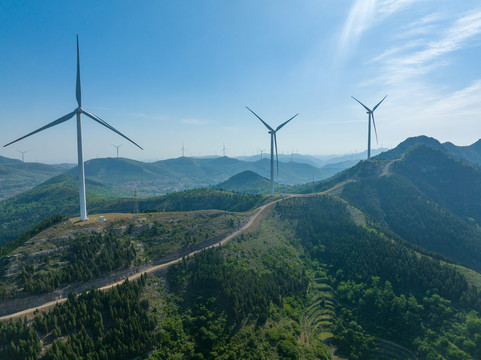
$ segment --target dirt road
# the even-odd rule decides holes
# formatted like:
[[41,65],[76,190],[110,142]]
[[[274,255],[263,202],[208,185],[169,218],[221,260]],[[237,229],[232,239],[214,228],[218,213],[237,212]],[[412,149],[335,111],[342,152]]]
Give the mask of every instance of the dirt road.
[[[323,192],[308,194],[287,194],[282,197],[267,204],[263,205],[256,209],[254,214],[250,218],[247,223],[243,225],[240,229],[229,235],[217,243],[192,252],[184,256],[179,257],[171,261],[158,265],[152,266],[132,275],[128,276],[129,281],[137,279],[144,273],[151,273],[170,266],[181,261],[184,257],[191,256],[201,251],[224,244],[238,236],[256,229],[262,217],[266,215],[275,204],[288,198],[295,197],[307,197],[324,194],[337,190],[352,180],[348,180],[337,185]],[[33,315],[36,310],[40,311],[45,310],[54,306],[57,304],[65,302],[68,299],[66,297],[56,300],[47,302],[41,305],[10,314],[6,315],[0,317],[0,321],[15,318],[27,316],[28,317]],[[100,290],[107,290],[122,283],[125,279],[97,288]]]

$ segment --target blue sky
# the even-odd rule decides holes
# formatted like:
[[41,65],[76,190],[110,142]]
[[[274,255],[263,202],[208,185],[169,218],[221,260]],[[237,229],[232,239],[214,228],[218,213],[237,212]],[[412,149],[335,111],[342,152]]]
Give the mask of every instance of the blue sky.
[[[423,134],[460,145],[468,145],[481,138],[481,5],[480,0],[340,0],[279,0],[79,1],[19,1],[3,0],[0,4],[0,143],[5,144],[70,112],[76,107],[75,93],[76,55],[75,35],[79,33],[83,108],[97,115],[144,147],[143,152],[100,125],[83,116],[84,159],[115,156],[115,145],[122,144],[119,155],[139,160],[151,161],[180,156],[183,144],[188,156],[221,155],[225,143],[227,156],[251,155],[269,147],[269,135],[261,123],[245,109],[246,104],[274,127],[296,114],[301,114],[278,133],[279,153],[328,154],[361,151],[367,147],[367,116],[360,105],[351,99],[351,94],[372,108],[387,93],[387,98],[375,113],[380,146],[393,147],[406,138]],[[0,150],[1,156],[20,158],[18,150],[27,151],[25,161],[54,162],[76,162],[76,128],[74,119]]]

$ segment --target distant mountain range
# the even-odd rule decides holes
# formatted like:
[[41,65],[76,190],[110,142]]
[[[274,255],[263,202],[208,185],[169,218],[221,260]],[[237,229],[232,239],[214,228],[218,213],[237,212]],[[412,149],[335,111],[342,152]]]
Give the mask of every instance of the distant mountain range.
[[[279,160],[283,162],[295,162],[308,164],[317,167],[321,168],[329,164],[334,164],[338,163],[351,162],[354,164],[359,161],[367,158],[367,150],[359,153],[345,154],[317,155],[306,155],[294,153],[292,154],[279,154]],[[238,159],[245,161],[257,161],[261,159],[260,153],[259,155],[235,157]],[[389,150],[386,148],[378,148],[371,151],[373,156]],[[270,153],[262,153],[262,159],[270,159]]]
[[[237,158],[221,157],[206,157],[198,158],[183,157],[153,162],[144,162],[123,158],[105,158],[86,161],[86,177],[93,180],[133,193],[135,187],[139,197],[155,196],[175,191],[216,185],[243,171],[252,171],[266,178],[270,177],[270,156],[265,154],[262,159],[258,156]],[[367,155],[363,152],[349,155],[332,155],[316,156],[296,154],[290,155],[279,154],[279,173],[276,172],[276,182],[280,184],[289,185],[299,184],[327,178],[354,165]],[[70,174],[77,176],[77,167],[73,164],[60,164],[52,165],[23,162],[19,160],[0,157],[0,201],[4,199],[32,188],[52,177],[66,171]],[[377,149],[372,151],[375,155],[385,149]]]
[[[85,163],[86,178],[121,189],[133,191],[135,187],[139,196],[143,197],[154,196],[180,190],[212,186],[224,181],[235,175],[245,171],[252,171],[266,178],[270,177],[270,160],[266,159],[250,162],[227,157],[207,158],[197,158],[182,157],[150,163],[146,163],[123,158],[111,158],[90,160]],[[299,184],[327,178],[348,167],[352,166],[354,162],[339,163],[322,168],[318,168],[308,164],[295,162],[279,162],[279,174],[276,169],[276,182],[280,184],[289,185]],[[76,176],[76,167],[68,172]]]
[[[252,171],[264,177],[270,177],[270,160],[266,158],[255,161],[247,161],[226,157],[215,157],[197,158],[182,157],[154,162],[144,162],[123,158],[106,158],[89,160],[85,164],[86,178],[116,187],[121,191],[132,191],[136,188],[139,197],[148,197],[188,189],[206,187],[218,184],[243,171]],[[35,163],[24,163],[18,160],[0,157],[0,200],[4,199],[32,188],[52,177],[66,171],[72,175],[77,176],[77,167],[70,167],[63,165],[50,165]],[[335,158],[333,163],[326,164],[321,168],[306,161],[311,157],[298,155],[299,161],[279,161],[279,173],[276,172],[276,182],[287,185],[299,184],[327,178],[338,172],[355,165],[358,160],[352,159],[337,161],[342,159]]]
[[67,170],[64,167],[55,165],[50,165],[38,163],[25,163],[21,161],[0,156],[0,201],[14,195],[28,190],[54,176],[62,173]]

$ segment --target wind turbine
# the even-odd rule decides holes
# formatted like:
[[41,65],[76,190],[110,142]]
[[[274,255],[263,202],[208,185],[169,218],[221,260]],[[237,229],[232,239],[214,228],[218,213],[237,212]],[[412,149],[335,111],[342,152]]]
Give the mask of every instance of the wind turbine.
[[263,152],[266,150],[264,149],[258,149],[259,153],[260,151],[261,157],[261,161],[263,158]]
[[183,144],[181,149],[182,153],[182,157],[184,157],[184,153],[185,147],[184,149],[184,144]]
[[226,157],[225,153],[226,155],[226,148],[224,143],[223,145],[223,157]]
[[369,120],[368,123],[368,160],[370,160],[371,146],[371,118],[373,119],[372,120],[376,137],[376,142],[378,142],[377,132],[374,119],[374,112],[387,96],[387,94],[372,110],[370,109],[357,99],[355,97],[351,96],[354,100],[355,100],[365,108],[367,112]]
[[126,136],[121,133],[103,120],[97,116],[90,113],[83,109],[81,105],[81,91],[80,74],[79,53],[78,34],[77,37],[77,64],[76,87],[76,97],[78,106],[75,110],[44,126],[3,146],[5,147],[23,139],[46,129],[60,124],[70,119],[76,115],[77,121],[77,138],[78,160],[79,191],[80,213],[80,217],[82,221],[88,220],[87,214],[86,203],[85,178],[83,157],[82,144],[81,117],[82,112],[88,117],[106,127],[112,131],[123,137],[138,147],[143,150],[140,146]]
[[119,156],[119,147],[123,145],[122,144],[118,145],[111,144],[116,148],[117,159]]
[[24,162],[24,154],[28,152],[29,152],[29,150],[25,151],[17,150],[20,154],[21,152],[22,158],[22,162]]
[[275,130],[259,117],[256,113],[246,106],[247,109],[252,113],[268,128],[269,132],[268,132],[271,136],[271,166],[270,170],[271,180],[271,196],[274,196],[274,143],[275,145],[275,150],[277,162],[277,174],[279,169],[278,162],[277,142],[276,135],[277,131],[278,131],[299,114],[295,115],[277,127]]

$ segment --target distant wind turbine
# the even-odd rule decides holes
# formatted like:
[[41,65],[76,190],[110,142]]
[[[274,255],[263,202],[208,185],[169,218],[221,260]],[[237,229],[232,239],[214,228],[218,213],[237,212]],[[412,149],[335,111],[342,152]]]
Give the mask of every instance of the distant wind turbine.
[[25,151],[17,150],[20,154],[21,152],[22,158],[22,162],[24,162],[24,154],[28,152],[29,152],[29,150]]
[[226,148],[224,143],[223,146],[223,157],[227,156],[225,155],[226,153]]
[[138,147],[143,150],[140,146],[126,136],[121,133],[99,117],[88,112],[81,107],[81,90],[80,75],[79,52],[78,34],[77,37],[77,65],[76,88],[76,98],[79,106],[71,112],[48,124],[24,136],[3,146],[5,147],[23,139],[46,129],[60,124],[70,119],[76,115],[77,121],[77,137],[78,159],[79,190],[80,212],[80,217],[82,221],[88,220],[87,214],[86,203],[85,178],[83,157],[82,144],[81,117],[82,113],[126,139]]
[[183,144],[181,149],[182,153],[182,157],[184,157],[184,153],[185,147],[184,149],[184,144]]
[[365,108],[367,112],[369,120],[368,121],[368,160],[370,160],[371,154],[370,156],[371,150],[371,117],[373,123],[376,139],[376,143],[378,143],[377,131],[376,128],[374,118],[374,112],[387,96],[387,94],[372,110],[370,109],[357,99],[355,97],[351,96],[351,97]]
[[259,153],[260,151],[261,157],[261,161],[263,158],[263,152],[266,150],[264,149],[258,149]]
[[122,144],[118,145],[111,144],[116,148],[117,159],[119,156],[119,147],[123,145]]
[[270,169],[271,181],[271,196],[274,196],[274,145],[275,149],[277,164],[277,174],[279,169],[278,160],[277,141],[276,137],[276,133],[289,122],[297,116],[298,114],[295,115],[277,127],[275,130],[259,117],[256,113],[246,106],[246,108],[258,118],[268,129],[271,136],[271,165]]

